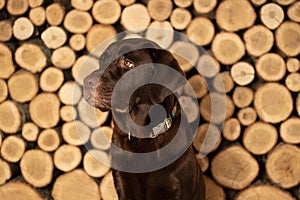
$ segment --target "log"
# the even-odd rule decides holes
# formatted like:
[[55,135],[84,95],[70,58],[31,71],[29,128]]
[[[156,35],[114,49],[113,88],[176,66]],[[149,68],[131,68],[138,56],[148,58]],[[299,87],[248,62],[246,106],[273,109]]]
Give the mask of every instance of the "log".
[[53,64],[55,66],[62,69],[66,69],[71,68],[74,63],[76,59],[76,55],[74,51],[69,47],[68,46],[64,46],[54,50],[51,56],[51,61]]
[[44,0],[27,0],[29,5],[31,8],[35,8],[42,5],[44,2]]
[[136,4],[133,4],[124,8],[121,15],[121,25],[127,30],[133,32],[139,32],[143,31],[149,26],[151,19],[147,9],[145,6],[139,3],[134,3]]
[[222,187],[219,185],[212,179],[207,176],[204,176],[204,179],[206,191],[206,199],[208,200],[212,199],[213,200],[226,200],[226,195]]
[[186,8],[192,5],[193,1],[194,0],[174,0],[175,5],[181,8]]
[[32,23],[28,18],[24,17],[20,17],[14,22],[13,29],[13,34],[16,39],[21,40],[25,40],[31,37],[34,31],[34,27]]
[[85,124],[80,121],[76,120],[76,121],[67,122],[62,125],[62,135],[65,142],[71,145],[78,146],[83,145],[88,142],[91,132],[89,128]]
[[49,24],[53,26],[56,26],[61,24],[64,18],[65,12],[65,10],[63,6],[59,3],[51,3],[46,9],[46,19]]
[[12,199],[33,200],[43,200],[43,199],[39,193],[34,189],[28,185],[24,183],[20,182],[10,182],[4,185],[5,186],[0,187],[0,194],[1,198],[6,199]]
[[[208,89],[206,81],[201,75],[197,74],[195,75],[193,75],[190,79],[189,77],[188,82],[192,88],[195,94],[195,97],[198,99],[202,98],[204,96],[208,93]],[[190,91],[185,88],[184,89],[185,93],[189,96],[191,96],[194,94],[190,93],[192,91]],[[187,84],[186,88],[188,86]]]
[[261,25],[255,25],[247,30],[244,34],[243,38],[244,38],[246,49],[249,55],[256,56],[260,56],[270,51],[273,45],[274,41],[274,37],[272,32],[267,28]]
[[58,92],[58,96],[61,102],[66,105],[76,105],[80,100],[82,96],[82,91],[80,87],[76,82],[72,81],[69,81],[64,83]]
[[256,6],[260,6],[266,3],[267,0],[251,0],[252,3]]
[[175,8],[172,12],[170,18],[170,22],[174,28],[178,30],[182,30],[186,29],[190,22],[191,22],[192,16],[190,12],[186,9],[182,8]]
[[92,15],[94,19],[98,22],[102,24],[114,24],[119,20],[121,13],[121,7],[118,1],[116,0],[103,0],[99,1],[96,1],[93,6],[92,11]]
[[64,45],[67,39],[67,36],[65,32],[62,28],[54,26],[51,26],[46,29],[46,30],[42,32],[41,37],[42,40],[46,47],[52,49],[56,49]]
[[6,79],[10,77],[13,73],[15,70],[14,64],[12,58],[12,54],[11,50],[5,45],[6,44],[0,43],[0,64],[1,68],[0,73],[0,78]]
[[211,43],[215,34],[215,31],[213,23],[207,18],[205,17],[196,17],[191,21],[187,28],[186,33],[190,40],[194,42],[196,44],[201,46],[205,46]]
[[230,0],[226,1],[222,1],[216,10],[216,21],[219,26],[223,29],[227,31],[236,31],[244,29],[253,26],[254,23],[256,19],[256,15],[255,11],[252,6],[248,1]]
[[234,83],[232,77],[231,77],[229,72],[223,72],[218,76],[216,76],[213,80],[213,85],[216,90],[216,91],[221,92],[229,93],[234,87]]
[[243,126],[248,126],[252,124],[256,121],[257,115],[255,110],[253,109],[255,108],[249,107],[245,107],[247,108],[242,108],[242,109],[238,111],[237,116],[238,119]]
[[19,129],[21,125],[21,115],[19,110],[15,103],[9,100],[5,101],[0,104],[0,130],[8,134],[15,134]]
[[[0,160],[0,185],[3,185],[4,184],[11,178],[12,174],[9,164],[5,161],[1,159]],[[1,188],[0,190],[1,192]]]
[[146,32],[145,38],[149,40],[153,41],[159,45],[161,47],[165,49],[169,47],[173,42],[174,36],[174,31],[172,25],[167,21],[153,21],[149,26]]
[[290,74],[286,77],[285,84],[290,91],[295,92],[299,92],[300,90],[300,74],[298,73],[292,73]]
[[286,67],[289,72],[292,73],[297,72],[300,68],[300,63],[298,59],[296,58],[289,58],[286,63]]
[[4,1],[6,0],[0,0],[0,10],[4,8],[6,2]]
[[43,71],[40,77],[39,81],[40,87],[43,91],[48,92],[54,92],[58,90],[61,86],[63,83],[64,79],[64,75],[62,70],[58,68],[54,67],[48,67],[47,69]]
[[234,89],[232,97],[233,103],[239,108],[243,108],[249,106],[252,102],[254,97],[254,93],[252,89],[251,88],[238,86]]
[[252,65],[246,62],[242,61],[240,61],[232,66],[230,71],[232,78],[234,82],[241,86],[244,86],[249,84],[254,80],[255,76],[255,71]]
[[107,126],[102,126],[94,130],[93,131],[91,134],[90,140],[93,147],[97,149],[103,150],[107,150],[110,149],[112,138],[113,133],[113,129],[111,127]]
[[237,195],[236,200],[252,200],[267,199],[290,200],[294,200],[294,199],[289,193],[271,185],[254,185],[256,186],[252,186],[244,190]]
[[239,60],[244,56],[245,52],[245,48],[244,44],[241,39],[238,35],[234,33],[225,32],[221,32],[217,34],[213,40],[211,48],[212,51],[218,61],[225,65],[229,65],[233,64]]
[[296,99],[296,109],[299,117],[300,115],[300,95],[299,93]]
[[22,130],[22,136],[26,141],[31,142],[35,142],[37,140],[39,132],[39,129],[37,125],[31,122],[27,122],[23,125]]
[[9,14],[14,15],[20,15],[24,14],[27,10],[28,8],[28,4],[27,0],[8,0],[6,6],[6,8]]
[[46,19],[46,12],[44,8],[40,6],[38,7],[32,8],[29,13],[29,18],[34,25],[37,26],[41,26],[45,23]]
[[[230,97],[226,95],[223,94],[223,95],[216,92],[213,92],[203,97],[200,103],[200,114],[202,118],[208,122],[211,122],[217,124],[222,122],[225,120],[230,118],[233,114],[234,110],[234,106],[232,101]],[[224,102],[225,100],[225,103],[221,103],[219,102]]]
[[60,110],[60,116],[63,121],[67,122],[74,121],[77,117],[77,113],[76,109],[73,106],[69,105],[65,105],[67,106],[62,106]]
[[[172,11],[173,5],[171,0],[150,0],[147,5],[148,11],[150,15],[153,20],[162,21],[166,20],[170,16]],[[175,3],[176,5],[176,2]]]
[[200,14],[205,14],[210,12],[215,8],[217,4],[217,0],[209,0],[211,1],[203,0],[194,0],[193,3],[193,7],[196,12]]
[[44,54],[39,46],[35,44],[29,43],[24,43],[24,44],[18,47],[15,53],[15,60],[19,66],[33,73],[41,72],[46,65],[46,59],[47,61],[45,54]]
[[[277,28],[275,36],[276,40],[276,44],[277,46],[285,55],[290,56],[297,56],[300,52],[300,27],[299,23],[289,21],[285,21],[287,22],[282,23],[278,29]],[[287,34],[290,37],[286,37]]]
[[198,110],[199,108],[197,104],[193,98],[189,96],[182,96],[184,95],[180,96],[178,100],[180,105],[183,111],[189,114],[186,116],[189,123],[195,122],[199,117],[199,113]]
[[282,85],[278,83],[268,83],[258,88],[258,89],[255,94],[254,99],[254,106],[259,117],[266,122],[277,123],[283,121],[289,117],[293,109],[293,100],[291,95],[287,88]]
[[209,166],[209,159],[206,157],[202,157],[201,158],[200,153],[196,154],[195,155],[196,159],[201,168],[201,169],[203,173],[208,170]]
[[263,155],[267,153],[275,146],[277,142],[278,136],[277,130],[273,125],[262,122],[256,122],[245,129],[243,136],[243,143],[246,149],[248,150],[255,155]]
[[5,138],[1,146],[1,157],[5,159],[5,160],[9,162],[14,163],[19,162],[22,157],[25,151],[25,144],[23,140],[21,138],[14,135],[13,135]]
[[284,61],[282,57],[279,55],[275,53],[267,53],[259,58],[256,63],[256,70],[260,77],[265,80],[268,81],[276,81],[281,80],[284,76],[286,72],[286,66]]
[[90,127],[92,128],[96,128],[102,125],[107,120],[109,112],[103,112],[87,103],[85,99],[83,97],[78,104],[78,108],[77,109],[79,114],[79,118],[86,124]]
[[29,150],[27,151],[26,151],[20,163],[20,167],[22,174],[23,178],[30,184],[35,187],[39,188],[47,186],[52,180],[53,172],[53,162],[51,156],[47,153],[43,151],[39,150]]
[[73,8],[74,7],[76,9],[84,11],[87,11],[91,9],[93,5],[93,0],[71,0],[71,4]]
[[64,172],[68,172],[76,168],[80,163],[82,158],[82,154],[79,147],[74,146],[65,144],[63,144],[55,151],[53,161],[54,159],[54,164],[56,168]]
[[300,119],[298,118],[290,118],[280,124],[280,136],[283,141],[287,143],[295,144],[299,144],[300,142],[300,136],[298,133],[298,132],[300,129]]
[[260,17],[263,24],[268,28],[272,30],[276,29],[282,22],[284,19],[284,12],[282,8],[277,4],[273,3],[269,3],[262,6],[260,12]]
[[[97,185],[84,171],[80,169],[77,169],[73,171],[62,175],[57,178],[53,186],[52,195],[52,197],[56,200],[72,200],[77,199],[94,200],[98,200],[101,198],[99,193],[99,189]],[[109,195],[113,195],[110,192]]]
[[54,151],[58,148],[60,143],[60,139],[58,134],[56,130],[54,129],[45,129],[40,133],[38,138],[37,143],[40,149],[44,150],[42,151],[50,152]]
[[71,48],[75,51],[79,51],[83,50],[86,44],[86,40],[84,35],[82,34],[74,34],[70,37],[69,42],[69,44]]
[[253,180],[255,179],[258,174],[259,170],[259,166],[257,162],[253,156],[241,147],[236,145],[233,145],[219,152],[213,159],[211,163],[211,170],[213,178],[221,185],[235,190],[240,190],[245,188],[250,185]]
[[12,36],[12,26],[10,21],[8,20],[4,20],[0,21],[0,41],[1,41],[5,42],[10,40]]
[[0,79],[0,103],[4,101],[8,96],[8,90],[6,82],[2,79]]
[[288,17],[292,20],[296,22],[300,22],[300,18],[299,14],[300,10],[300,2],[298,2],[300,1],[296,2],[289,6],[287,12]]
[[203,54],[205,55],[201,55],[198,61],[197,66],[197,70],[202,76],[210,78],[214,77],[220,70],[220,65],[218,61],[214,58],[207,54]]
[[124,6],[128,6],[135,3],[136,0],[118,0],[121,5]]
[[95,178],[99,178],[102,177],[110,171],[110,159],[108,155],[104,152],[99,150],[93,149],[91,149],[85,153],[83,160],[83,167],[86,173],[90,176]]
[[241,126],[239,120],[235,118],[231,118],[227,120],[226,120],[223,127],[222,134],[225,139],[229,141],[234,141],[238,139],[241,133]]
[[84,11],[76,10],[70,10],[66,15],[64,19],[63,25],[69,32],[74,33],[85,33],[91,28],[93,21],[92,17],[91,16],[88,12]]
[[11,98],[16,101],[22,103],[24,103],[32,100],[34,96],[38,93],[39,88],[38,83],[35,76],[31,73],[24,70],[19,70],[10,77],[8,81],[8,88],[10,95]]
[[291,4],[296,0],[276,0],[277,3],[281,5],[286,6]]
[[288,144],[281,144],[276,147],[269,155],[266,161],[266,171],[270,179],[281,187],[286,189],[291,188],[298,185],[300,181],[300,168],[299,164],[300,160],[300,149],[296,146]]
[[29,113],[32,120],[37,125],[42,128],[51,128],[57,125],[59,121],[59,111],[60,103],[58,98],[56,94],[50,93],[40,93],[30,102],[29,107]]
[[221,142],[221,135],[220,131],[217,126],[216,126],[212,124],[206,123],[201,125],[200,125],[198,129],[195,137],[193,141],[193,147],[194,147],[196,151],[200,152],[200,153],[205,155],[214,151],[218,148]]
[[118,200],[118,196],[116,191],[112,174],[112,171],[105,175],[105,176],[102,180],[100,184],[100,193],[103,200]]

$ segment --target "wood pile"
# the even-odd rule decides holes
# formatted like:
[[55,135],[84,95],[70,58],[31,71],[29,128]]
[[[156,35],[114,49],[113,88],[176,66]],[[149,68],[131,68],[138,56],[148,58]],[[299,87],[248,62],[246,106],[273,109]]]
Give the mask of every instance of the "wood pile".
[[[300,199],[300,66],[299,60],[300,46],[300,0],[223,0],[97,0],[0,0],[0,199],[13,199],[36,200],[43,199],[66,200],[70,199],[107,200],[117,199],[110,168],[100,162],[96,155],[103,159],[109,159],[108,154],[112,132],[111,116],[108,112],[95,111],[82,97],[83,78],[99,67],[97,59],[87,61],[87,55],[102,42],[122,31],[127,31],[125,38],[144,37],[154,41],[172,52],[184,71],[199,100],[201,119],[193,144],[195,155],[204,172],[208,200],[223,200],[227,199],[246,200],[270,199],[291,200]],[[211,106],[215,100],[220,99],[221,93],[225,94],[226,108],[225,121],[222,128],[223,117],[212,117]],[[177,40],[176,31],[186,34],[189,40]],[[211,81],[214,91],[208,91],[207,81]],[[203,47],[209,54],[199,53],[199,46]],[[84,145],[90,145],[92,149],[87,151]],[[197,68],[200,74],[195,73],[193,68]],[[162,28],[157,31],[148,28]],[[215,142],[212,149],[210,142]]]

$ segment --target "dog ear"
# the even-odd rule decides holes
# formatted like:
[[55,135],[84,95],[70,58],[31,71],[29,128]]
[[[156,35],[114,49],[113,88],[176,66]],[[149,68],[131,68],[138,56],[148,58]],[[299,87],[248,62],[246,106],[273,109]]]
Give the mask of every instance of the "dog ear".
[[180,67],[177,61],[169,51],[161,49],[150,49],[151,57],[152,55],[154,68],[153,80],[162,80],[170,86],[172,85],[171,90],[166,87],[163,86],[158,84],[151,84],[149,88],[149,93],[150,99],[153,104],[157,104],[162,103],[165,99],[167,97],[173,93],[172,91],[174,91],[185,84],[186,83],[182,81],[183,79],[179,79],[173,76],[173,74],[170,74],[170,70],[158,70],[158,67],[154,64],[156,63],[164,66],[173,68],[174,69],[180,73],[184,78],[186,76]]

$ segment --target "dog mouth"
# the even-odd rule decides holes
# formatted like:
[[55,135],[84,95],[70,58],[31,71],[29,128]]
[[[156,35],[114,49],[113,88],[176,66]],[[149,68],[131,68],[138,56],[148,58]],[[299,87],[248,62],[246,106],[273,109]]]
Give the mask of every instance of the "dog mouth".
[[111,100],[110,96],[112,95],[102,94],[97,93],[99,92],[93,91],[93,92],[88,89],[84,89],[83,91],[84,95],[84,99],[92,106],[97,108],[104,112],[106,111],[110,111],[111,109]]

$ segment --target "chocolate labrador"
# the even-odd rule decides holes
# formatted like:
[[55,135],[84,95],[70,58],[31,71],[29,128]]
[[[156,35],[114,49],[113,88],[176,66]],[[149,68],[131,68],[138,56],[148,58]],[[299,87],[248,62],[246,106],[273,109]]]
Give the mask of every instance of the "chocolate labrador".
[[[120,200],[173,200],[177,199],[188,200],[205,200],[205,187],[201,170],[196,160],[191,144],[193,134],[185,115],[181,110],[177,97],[172,91],[179,87],[182,83],[175,78],[170,76],[168,71],[159,71],[155,64],[166,66],[175,70],[184,77],[184,74],[172,54],[162,49],[156,44],[145,39],[128,39],[112,43],[100,57],[100,69],[87,76],[84,81],[84,97],[88,103],[103,111],[111,111],[117,115],[118,120],[114,117],[115,122],[112,141],[113,145],[121,149],[112,152],[112,163],[114,182]],[[127,81],[121,85],[116,95],[117,101],[112,106],[112,97],[118,81],[135,70],[132,76],[126,77]],[[166,87],[151,80],[163,79],[175,88]],[[149,83],[143,84],[133,91],[131,86],[138,82],[145,81]],[[123,95],[130,95],[127,105]],[[129,122],[131,119],[137,126],[131,126]],[[133,157],[137,154],[141,155],[138,160]],[[135,153],[127,156],[126,152]],[[147,167],[144,171],[141,166]],[[167,151],[163,151],[168,145]],[[142,69],[142,65],[147,67]]]

